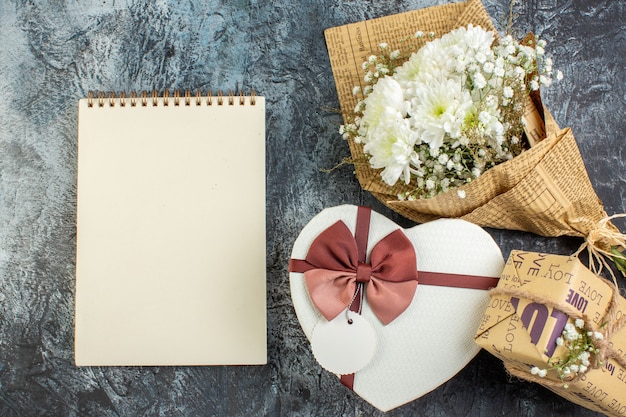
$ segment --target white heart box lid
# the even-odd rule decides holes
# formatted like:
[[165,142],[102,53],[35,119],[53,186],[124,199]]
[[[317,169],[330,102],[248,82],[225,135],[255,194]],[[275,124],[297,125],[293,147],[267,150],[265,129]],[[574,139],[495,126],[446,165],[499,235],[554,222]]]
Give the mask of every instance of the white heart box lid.
[[[480,350],[473,337],[488,304],[489,296],[484,290],[418,284],[412,303],[403,313],[385,327],[369,308],[366,296],[361,314],[374,327],[378,343],[373,359],[355,375],[353,391],[381,411],[390,410],[427,394],[457,374]],[[492,277],[499,277],[505,263],[501,251],[489,234],[477,225],[458,219],[441,219],[402,230],[415,247],[418,270],[424,271]],[[358,207],[350,204],[324,209],[305,226],[296,240],[291,255],[291,259],[305,259],[311,243],[324,230],[341,219],[354,235]],[[309,341],[316,323],[323,317],[314,306],[308,294],[303,273],[290,272],[291,297],[300,324]],[[373,246],[400,226],[372,210],[368,239],[368,254]]]

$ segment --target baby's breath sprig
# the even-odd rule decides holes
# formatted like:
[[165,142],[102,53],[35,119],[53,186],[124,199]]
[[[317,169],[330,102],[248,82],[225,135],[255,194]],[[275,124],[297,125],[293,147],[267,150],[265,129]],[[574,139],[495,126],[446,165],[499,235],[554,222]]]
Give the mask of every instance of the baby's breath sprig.
[[[379,44],[380,54],[378,55],[370,55],[366,61],[362,65],[362,69],[365,71],[364,80],[369,86],[373,86],[381,78],[385,76],[390,75],[393,73],[394,68],[398,66],[398,59],[401,58],[402,52],[398,49],[393,49],[386,43]],[[365,91],[365,95],[369,93],[369,91]]]
[[[540,368],[535,366],[530,369],[531,374],[542,378],[546,376],[550,370],[555,370],[560,378],[564,383],[563,387],[568,389],[568,382],[577,377],[587,372],[596,356],[600,352],[596,344],[604,338],[602,333],[586,328],[584,320],[579,318],[574,321],[574,324],[570,323],[566,324],[562,333],[562,337],[556,338],[556,344],[567,348],[567,356],[548,361],[549,368]],[[597,366],[602,366],[602,363],[598,363]]]

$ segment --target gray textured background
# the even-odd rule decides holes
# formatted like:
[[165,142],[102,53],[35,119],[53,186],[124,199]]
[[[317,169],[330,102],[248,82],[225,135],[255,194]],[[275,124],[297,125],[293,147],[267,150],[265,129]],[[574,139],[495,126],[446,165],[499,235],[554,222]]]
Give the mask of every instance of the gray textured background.
[[[323,36],[324,28],[446,2],[441,0],[372,1],[301,1],[98,0],[0,1],[0,416],[343,416],[382,415],[321,370],[312,357],[290,302],[286,265],[293,242],[302,227],[321,209],[342,203],[367,204],[405,226],[411,225],[361,191],[348,166],[329,174],[319,171],[333,166],[349,153],[336,131],[341,117],[330,109],[339,107]],[[268,366],[252,367],[76,368],[73,364],[73,330],[77,100],[92,91],[187,89],[255,89],[267,98]],[[533,0],[520,2],[515,22],[521,33],[530,29],[549,41],[548,49],[566,79],[544,93],[544,100],[562,126],[572,126],[595,189],[610,214],[624,212],[625,168],[625,2],[620,0]],[[483,351],[459,375],[435,391],[386,415],[398,416],[596,416],[541,387],[508,378],[500,362]],[[572,253],[582,241],[571,238],[541,238],[526,233],[489,230],[506,256],[513,248],[564,254]],[[485,0],[485,5],[500,29],[507,17],[509,0]]]

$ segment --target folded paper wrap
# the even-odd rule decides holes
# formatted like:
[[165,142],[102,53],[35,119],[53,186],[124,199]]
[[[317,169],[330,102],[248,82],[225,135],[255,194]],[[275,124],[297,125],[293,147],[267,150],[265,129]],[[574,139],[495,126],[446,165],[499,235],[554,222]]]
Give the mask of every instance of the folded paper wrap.
[[[610,416],[626,416],[626,325],[626,300],[615,291],[616,285],[590,272],[576,257],[552,255],[531,252],[513,251],[506,264],[497,287],[491,291],[489,304],[475,337],[477,344],[504,361],[506,367],[510,374],[545,386],[565,398],[575,403]],[[567,324],[573,325],[577,319],[584,321],[584,332],[600,332],[603,336],[594,342],[595,350],[590,354],[588,371],[562,378],[556,370],[552,369],[550,363],[567,357],[569,350],[557,341]],[[545,376],[534,375],[530,372],[533,367],[548,370]]]

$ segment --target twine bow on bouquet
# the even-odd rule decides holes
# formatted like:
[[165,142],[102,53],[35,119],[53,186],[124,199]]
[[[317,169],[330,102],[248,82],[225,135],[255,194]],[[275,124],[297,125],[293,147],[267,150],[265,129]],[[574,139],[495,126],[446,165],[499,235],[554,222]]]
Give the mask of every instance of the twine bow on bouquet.
[[591,230],[587,235],[586,239],[574,255],[579,256],[582,251],[586,249],[588,251],[589,259],[588,263],[591,270],[598,275],[606,267],[613,279],[614,283],[617,289],[618,284],[609,264],[607,263],[607,259],[612,259],[618,270],[626,277],[626,235],[620,232],[609,222],[613,219],[618,218],[626,218],[626,214],[617,214],[612,216],[607,216],[599,221],[596,228]]
[[485,227],[525,231],[544,236],[576,236],[584,239],[592,257],[610,256],[624,274],[626,239],[611,222],[592,186],[571,128],[560,128],[542,102],[538,88],[562,77],[545,53],[546,42],[531,35],[518,42],[510,36],[500,37],[480,0],[442,5],[328,29],[325,33],[344,122],[339,133],[349,142],[352,163],[361,186],[390,208],[415,222],[422,223],[441,218],[460,218]]

